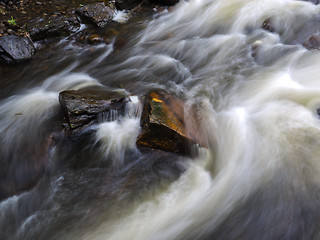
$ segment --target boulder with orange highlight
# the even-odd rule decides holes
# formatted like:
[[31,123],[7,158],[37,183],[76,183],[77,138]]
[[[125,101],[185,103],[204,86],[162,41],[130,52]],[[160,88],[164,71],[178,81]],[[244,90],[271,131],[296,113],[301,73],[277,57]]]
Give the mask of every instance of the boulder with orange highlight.
[[[204,142],[200,137],[200,133],[197,128],[197,119],[195,113],[190,113],[186,114],[186,106],[182,101],[164,92],[152,92],[146,97],[140,123],[142,129],[140,134],[137,139],[137,145],[141,147],[145,147],[154,149],[158,149],[171,152],[187,155],[191,154],[191,146],[197,144],[201,146],[205,146]],[[187,123],[185,116],[189,117]]]

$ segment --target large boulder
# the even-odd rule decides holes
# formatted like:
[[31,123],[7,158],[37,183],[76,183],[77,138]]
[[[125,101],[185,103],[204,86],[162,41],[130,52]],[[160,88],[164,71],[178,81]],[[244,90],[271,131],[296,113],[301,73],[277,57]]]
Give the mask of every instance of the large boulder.
[[130,102],[130,98],[126,97],[114,96],[110,95],[110,93],[102,90],[67,90],[69,91],[64,91],[59,94],[59,101],[61,105],[67,121],[70,130],[79,130],[89,126],[100,121],[114,120],[115,115],[120,116],[125,113],[126,102]]
[[35,52],[35,48],[30,38],[21,37],[11,35],[13,36],[6,36],[0,37],[0,61],[4,62],[5,63],[16,63],[29,59],[33,56]]
[[76,12],[80,17],[83,22],[87,23],[92,24],[98,27],[104,27],[107,23],[111,22],[115,14],[115,10],[111,5],[107,5],[107,6],[102,2],[98,3],[90,4],[84,6],[77,9]]
[[204,142],[200,137],[197,127],[198,122],[194,113],[188,113],[188,125],[185,118],[186,114],[185,104],[180,100],[163,92],[151,92],[146,98],[143,109],[141,120],[141,126],[142,130],[136,141],[138,146],[167,151],[182,154],[190,154],[191,145],[196,144],[203,146],[205,146]]
[[27,23],[27,28],[31,37],[33,41],[43,40],[48,38],[59,37],[67,36],[75,32],[80,29],[80,24],[77,19],[76,17],[70,17],[53,15],[49,17],[45,18],[40,17],[32,20]]

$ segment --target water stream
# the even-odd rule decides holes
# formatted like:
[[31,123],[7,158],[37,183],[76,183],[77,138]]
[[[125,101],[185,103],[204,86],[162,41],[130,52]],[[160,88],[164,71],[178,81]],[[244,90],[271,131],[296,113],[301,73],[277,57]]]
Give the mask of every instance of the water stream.
[[[305,49],[299,42],[309,37],[311,27],[313,33],[320,33],[320,8],[308,2],[287,0],[191,0],[181,2],[172,10],[153,19],[140,22],[124,48],[118,51],[111,45],[99,45],[87,49],[70,40],[64,40],[39,53],[41,57],[15,68],[9,67],[1,72],[2,90],[0,96],[0,146],[2,174],[16,174],[19,183],[19,170],[37,164],[37,159],[44,156],[42,149],[51,133],[55,134],[55,144],[45,158],[49,166],[38,184],[33,189],[0,201],[0,239],[82,239],[107,240],[222,239],[227,240],[242,239],[320,239],[320,121],[316,111],[320,106],[320,51]],[[140,131],[138,114],[128,114],[120,120],[115,116],[101,116],[115,121],[102,121],[75,138],[64,138],[56,119],[61,116],[58,98],[59,92],[68,89],[78,89],[99,86],[111,92],[140,96],[153,89],[163,89],[183,99],[191,106],[197,106],[199,119],[198,129],[208,144],[208,149],[199,149],[199,155],[191,158],[163,152],[136,149],[135,140]],[[271,19],[276,32],[268,32],[261,27],[266,19]]]

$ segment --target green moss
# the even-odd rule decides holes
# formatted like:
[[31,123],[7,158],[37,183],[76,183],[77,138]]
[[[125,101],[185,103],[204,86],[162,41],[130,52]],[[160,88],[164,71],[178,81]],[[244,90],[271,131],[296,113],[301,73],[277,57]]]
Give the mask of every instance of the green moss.
[[6,21],[11,25],[16,26],[17,24],[15,19],[11,16],[11,20]]

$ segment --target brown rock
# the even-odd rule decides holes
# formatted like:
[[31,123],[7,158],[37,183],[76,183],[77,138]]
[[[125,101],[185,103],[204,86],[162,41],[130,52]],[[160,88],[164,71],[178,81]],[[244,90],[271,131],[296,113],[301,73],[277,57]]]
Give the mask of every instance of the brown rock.
[[192,144],[198,144],[205,147],[204,141],[199,137],[200,135],[197,130],[197,120],[195,114],[188,114],[188,127],[185,120],[185,108],[184,103],[180,100],[163,92],[153,92],[146,97],[141,120],[141,126],[142,130],[137,139],[137,144],[138,146],[178,153],[183,154],[191,154],[190,148]]
[[91,34],[88,38],[88,43],[93,44],[99,44],[104,42],[104,39],[102,38],[97,34]]

